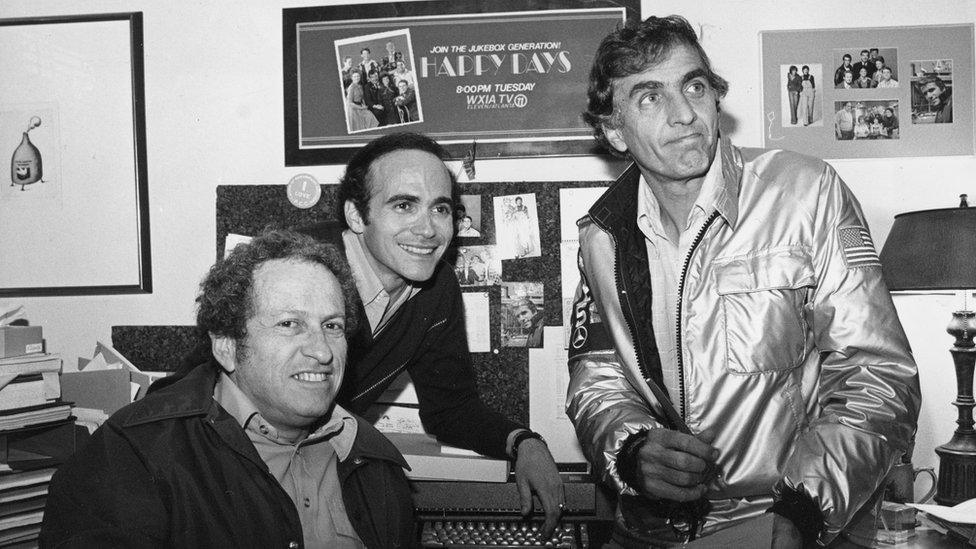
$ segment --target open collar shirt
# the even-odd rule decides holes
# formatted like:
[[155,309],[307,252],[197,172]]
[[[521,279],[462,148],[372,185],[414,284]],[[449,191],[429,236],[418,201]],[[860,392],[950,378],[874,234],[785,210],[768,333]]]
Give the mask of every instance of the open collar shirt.
[[381,281],[372,268],[360,238],[348,228],[342,235],[347,260],[350,265],[355,284],[363,304],[372,333],[375,337],[386,326],[399,308],[420,291],[420,287],[405,280],[406,287],[395,296],[392,296],[385,290]]
[[677,328],[678,287],[683,263],[697,234],[710,214],[718,208],[719,198],[724,189],[720,155],[716,152],[695,202],[684,225],[679,227],[680,231],[678,242],[671,241],[666,234],[661,216],[661,206],[642,174],[638,190],[638,214],[637,225],[645,237],[652,294],[652,323],[660,357],[665,389],[671,396],[672,402],[680,406],[678,395]]
[[241,426],[274,477],[296,506],[302,526],[305,548],[364,549],[363,544],[349,520],[343,500],[337,469],[338,462],[349,455],[356,437],[357,423],[354,417],[340,406],[335,405],[331,419],[301,440],[293,441],[279,434],[276,428],[265,420],[252,402],[223,371],[214,389],[214,398]]

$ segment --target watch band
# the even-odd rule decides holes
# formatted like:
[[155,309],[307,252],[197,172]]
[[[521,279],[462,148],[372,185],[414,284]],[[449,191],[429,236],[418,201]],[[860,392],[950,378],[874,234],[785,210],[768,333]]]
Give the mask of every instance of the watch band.
[[543,444],[547,444],[545,440],[539,433],[526,429],[515,435],[512,446],[512,461],[515,462],[518,458],[518,448],[521,443],[529,439],[535,439],[540,440]]

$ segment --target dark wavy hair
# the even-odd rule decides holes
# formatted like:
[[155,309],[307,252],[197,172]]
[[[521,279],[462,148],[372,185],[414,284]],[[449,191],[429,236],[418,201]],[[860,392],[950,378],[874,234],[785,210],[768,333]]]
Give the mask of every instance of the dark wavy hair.
[[662,60],[675,45],[682,44],[692,47],[699,55],[709,84],[721,98],[725,96],[729,87],[728,82],[713,71],[708,57],[698,40],[696,33],[686,19],[677,15],[664,17],[651,16],[643,21],[629,20],[604,38],[597,50],[589,77],[587,110],[582,113],[584,121],[594,129],[594,135],[598,142],[615,154],[620,154],[608,143],[603,126],[613,127],[612,122],[614,111],[613,84],[615,80],[643,72]]
[[205,337],[210,333],[220,336],[230,337],[237,341],[244,341],[247,335],[246,322],[255,312],[254,291],[254,272],[265,262],[278,259],[300,261],[322,265],[335,275],[341,286],[345,307],[345,330],[347,337],[356,332],[359,325],[359,299],[349,267],[342,253],[333,245],[320,242],[307,235],[284,229],[267,229],[249,242],[237,245],[227,257],[216,262],[210,269],[200,286],[200,292],[197,298],[197,324],[201,337]]
[[[427,152],[442,160],[449,159],[446,150],[434,140],[422,134],[409,132],[400,132],[385,135],[375,139],[357,151],[350,160],[340,181],[335,204],[335,216],[343,228],[349,228],[345,218],[345,202],[351,200],[362,217],[368,224],[369,201],[373,193],[369,176],[372,165],[384,155],[401,150],[417,150]],[[455,177],[447,169],[451,182],[451,195],[452,205],[459,203],[460,190]]]

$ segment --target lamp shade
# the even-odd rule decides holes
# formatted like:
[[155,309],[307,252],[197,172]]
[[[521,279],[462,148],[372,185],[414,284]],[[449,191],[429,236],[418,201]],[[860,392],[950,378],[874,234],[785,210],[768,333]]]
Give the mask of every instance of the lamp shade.
[[884,278],[890,290],[922,290],[971,289],[976,288],[976,208],[960,207],[909,212],[896,215],[893,226],[880,254]]

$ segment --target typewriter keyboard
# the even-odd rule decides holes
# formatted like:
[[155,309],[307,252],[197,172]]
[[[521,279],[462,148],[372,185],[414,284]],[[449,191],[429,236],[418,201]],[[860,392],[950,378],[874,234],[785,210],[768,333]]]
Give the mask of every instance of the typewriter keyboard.
[[467,549],[521,547],[545,547],[565,549],[585,549],[589,546],[586,524],[565,522],[558,524],[554,534],[549,538],[544,538],[540,532],[542,523],[535,521],[505,520],[485,521],[463,520],[442,520],[438,521],[428,520],[423,523],[421,542],[423,548],[463,548]]

